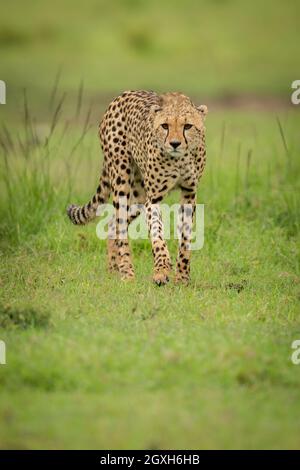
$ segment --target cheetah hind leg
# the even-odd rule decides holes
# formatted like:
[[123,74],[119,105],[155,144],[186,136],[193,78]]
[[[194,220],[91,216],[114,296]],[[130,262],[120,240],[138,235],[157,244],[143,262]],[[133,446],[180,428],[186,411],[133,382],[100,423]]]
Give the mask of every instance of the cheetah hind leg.
[[[142,181],[139,171],[136,166],[134,169],[134,178],[131,191],[130,202],[131,206],[130,211],[128,215],[128,226],[133,221],[140,215],[142,208],[141,206],[144,204],[146,197],[145,192]],[[116,233],[115,216],[109,221],[109,227],[108,234],[109,232],[108,243],[108,268],[110,272],[119,272],[119,259],[118,248],[116,240]]]
[[108,239],[108,268],[109,272],[113,273],[114,272],[118,272],[118,248],[116,244],[116,241],[111,239]]
[[[120,247],[122,250],[122,241],[117,239],[116,234],[116,220],[115,216],[109,221],[109,227],[107,244],[108,262],[108,269],[110,273],[116,272],[120,273],[122,279],[125,280],[134,279],[134,271],[130,269],[129,270],[130,266],[125,266],[125,269],[122,269],[122,258],[120,255]],[[129,214],[128,224],[138,216],[136,212],[133,216]],[[128,241],[126,239],[124,244],[127,245],[127,250],[125,245],[125,252],[129,249]],[[130,255],[129,251],[126,255]]]
[[118,253],[118,249],[116,241],[115,232],[116,228],[115,221],[115,216],[113,216],[109,223],[108,230],[107,248],[108,258],[108,268],[109,272],[118,272],[119,270],[118,266],[119,264]]

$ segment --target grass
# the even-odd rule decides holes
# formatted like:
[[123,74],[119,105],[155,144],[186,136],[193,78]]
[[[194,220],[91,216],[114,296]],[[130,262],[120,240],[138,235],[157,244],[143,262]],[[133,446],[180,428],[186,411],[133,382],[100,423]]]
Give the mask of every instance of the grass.
[[[0,448],[298,448],[300,371],[291,362],[291,343],[300,336],[299,307],[300,294],[299,217],[299,116],[291,112],[276,116],[266,113],[213,113],[207,118],[208,165],[199,189],[199,201],[205,204],[205,247],[193,256],[191,286],[184,288],[172,284],[160,289],[151,283],[152,257],[148,240],[132,242],[137,281],[123,285],[116,276],[107,274],[105,244],[96,237],[95,224],[82,228],[72,226],[65,217],[66,202],[83,202],[94,191],[101,156],[95,128],[89,128],[88,120],[73,119],[68,128],[56,104],[49,124],[41,130],[28,110],[23,128],[2,130],[1,212],[1,323],[0,338],[6,342],[8,365],[0,367]],[[169,245],[174,259],[177,245],[172,240]],[[176,202],[178,195],[174,192],[167,200]]]

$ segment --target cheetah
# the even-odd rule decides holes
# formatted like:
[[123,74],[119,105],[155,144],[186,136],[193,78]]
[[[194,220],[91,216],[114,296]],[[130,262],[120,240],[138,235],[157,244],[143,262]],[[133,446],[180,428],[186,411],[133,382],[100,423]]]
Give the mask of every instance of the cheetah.
[[[158,285],[167,284],[172,265],[166,242],[163,237],[163,228],[159,203],[170,190],[178,188],[182,192],[179,213],[179,248],[176,263],[175,282],[187,284],[190,278],[191,236],[193,219],[195,210],[197,186],[204,169],[206,161],[205,134],[204,122],[207,111],[206,105],[196,106],[185,94],[174,92],[160,94],[150,91],[126,91],[111,102],[99,126],[99,134],[104,158],[102,170],[96,193],[88,203],[82,206],[70,205],[66,212],[73,223],[80,225],[88,223],[98,215],[99,206],[106,204],[111,194],[114,208],[114,215],[109,223],[108,250],[108,263],[110,271],[117,271],[123,280],[135,278],[128,239],[128,225],[140,214],[142,205],[145,211],[154,260],[153,281]],[[125,209],[128,217],[123,217]]]

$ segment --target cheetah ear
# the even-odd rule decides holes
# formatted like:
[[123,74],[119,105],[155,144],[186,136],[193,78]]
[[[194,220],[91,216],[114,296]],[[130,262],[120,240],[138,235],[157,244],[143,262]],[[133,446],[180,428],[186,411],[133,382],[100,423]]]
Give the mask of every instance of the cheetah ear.
[[152,105],[150,109],[152,113],[156,113],[162,110],[162,107],[160,105],[156,104],[155,104],[153,105]]
[[208,109],[206,105],[201,105],[197,107],[197,109],[201,114],[203,118],[204,120],[208,112]]

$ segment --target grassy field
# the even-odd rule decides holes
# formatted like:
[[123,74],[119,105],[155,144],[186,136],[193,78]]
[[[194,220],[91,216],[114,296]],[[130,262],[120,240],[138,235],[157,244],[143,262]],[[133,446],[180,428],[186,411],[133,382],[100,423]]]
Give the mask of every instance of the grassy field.
[[[60,142],[63,128],[58,124],[46,148],[43,141],[25,151],[27,132],[23,132],[23,155],[12,132],[13,147],[2,137],[8,149],[2,168],[2,193],[10,193],[10,199],[1,198],[1,337],[7,344],[7,366],[0,366],[0,447],[5,448],[217,448],[299,448],[299,428],[300,370],[291,361],[291,343],[300,336],[299,308],[300,288],[299,227],[299,116],[290,112],[281,114],[278,122],[273,114],[213,113],[207,120],[208,142],[208,166],[199,189],[199,201],[205,204],[205,247],[193,256],[191,286],[184,288],[172,284],[160,289],[151,283],[152,258],[148,241],[136,241],[132,244],[136,269],[136,282],[127,285],[106,272],[105,242],[96,239],[95,224],[82,228],[72,226],[65,217],[64,209],[68,201],[84,201],[94,190],[101,158],[95,129],[89,130],[74,151],[74,137],[82,135],[82,128],[75,124]],[[175,241],[169,243],[173,258],[176,250]],[[178,200],[175,192],[169,198],[170,202]]]
[[[7,83],[7,104],[0,107],[0,337],[6,343],[7,365],[0,365],[0,448],[121,448],[300,448],[300,367],[291,363],[291,343],[300,337],[300,160],[299,107],[290,105],[291,82],[299,78],[299,2],[218,0],[210,1],[117,0],[113,2],[68,0],[44,2],[13,0],[0,10],[0,79]],[[106,245],[96,237],[96,224],[74,228],[65,215],[66,204],[86,202],[96,188],[102,158],[97,135],[98,120],[112,97],[127,88],[178,89],[196,98],[198,104],[212,103],[207,120],[207,168],[199,187],[198,202],[205,204],[205,240],[203,249],[193,253],[190,286],[176,287],[172,281],[162,289],[151,284],[152,258],[149,240],[132,241],[137,280],[125,284],[106,270]],[[223,106],[230,94],[246,100],[242,110]],[[171,193],[166,202],[178,202],[179,193]],[[176,242],[168,242],[173,260],[176,254]],[[266,96],[275,102],[263,111]]]

